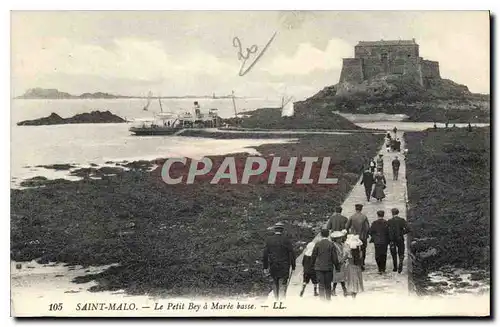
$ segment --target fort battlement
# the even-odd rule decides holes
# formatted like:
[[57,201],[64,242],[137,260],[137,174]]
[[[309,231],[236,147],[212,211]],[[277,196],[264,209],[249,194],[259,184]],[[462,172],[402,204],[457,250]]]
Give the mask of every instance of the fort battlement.
[[354,58],[344,58],[340,79],[340,82],[349,82],[360,83],[364,80],[367,80],[381,74],[391,74],[411,76],[422,86],[427,87],[433,79],[440,79],[439,67],[439,63],[436,61],[425,60],[419,56],[419,45],[413,40],[360,41],[354,48]]

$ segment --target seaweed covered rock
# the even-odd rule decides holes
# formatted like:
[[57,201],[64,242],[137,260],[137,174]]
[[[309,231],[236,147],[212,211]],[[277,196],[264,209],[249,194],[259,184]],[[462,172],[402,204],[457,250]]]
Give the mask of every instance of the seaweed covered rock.
[[[344,176],[338,180],[340,185],[327,186],[305,185],[298,187],[283,184],[271,185],[266,183],[238,184],[210,184],[210,179],[197,179],[195,183],[168,185],[161,178],[161,166],[150,172],[140,168],[152,164],[147,162],[132,164],[129,168],[137,167],[106,180],[94,179],[47,185],[43,188],[15,189],[11,191],[11,259],[18,261],[29,261],[40,258],[45,262],[62,262],[75,265],[96,266],[107,264],[118,264],[101,273],[78,277],[76,282],[96,281],[93,291],[124,289],[127,293],[189,296],[193,293],[212,296],[243,295],[268,296],[271,285],[262,273],[262,250],[269,232],[267,228],[278,221],[286,222],[286,230],[297,252],[316,235],[315,230],[324,223],[335,205],[342,202],[356,181],[357,169],[346,165],[350,162],[363,161],[366,156],[374,156],[384,137],[366,133],[354,133],[346,135],[300,135],[298,143],[266,144],[255,148],[264,158],[271,158],[273,154],[284,159],[299,155],[336,158],[335,175]],[[239,162],[245,162],[248,153],[230,154]],[[172,175],[190,168],[172,166]],[[212,156],[212,162],[220,162],[227,156]],[[97,167],[92,167],[84,173],[97,173]]]
[[408,218],[412,231],[410,249],[416,259],[413,263],[413,273],[417,288],[425,289],[427,273],[434,271],[438,271],[450,266],[454,268],[476,269],[486,271],[490,269],[490,188],[490,128],[474,128],[472,132],[467,132],[466,128],[406,133],[405,139],[409,152],[406,160],[407,166],[408,197],[409,203]]

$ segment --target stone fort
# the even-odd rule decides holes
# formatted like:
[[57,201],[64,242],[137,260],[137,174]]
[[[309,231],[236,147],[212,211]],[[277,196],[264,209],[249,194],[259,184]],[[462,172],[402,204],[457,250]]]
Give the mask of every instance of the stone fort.
[[370,41],[360,41],[355,47],[354,58],[344,58],[340,78],[340,82],[349,82],[360,83],[373,77],[379,74],[391,74],[404,75],[413,78],[421,85],[425,87],[429,87],[434,79],[440,79],[439,64],[437,61],[424,60],[419,54],[419,45],[413,40],[392,40]]

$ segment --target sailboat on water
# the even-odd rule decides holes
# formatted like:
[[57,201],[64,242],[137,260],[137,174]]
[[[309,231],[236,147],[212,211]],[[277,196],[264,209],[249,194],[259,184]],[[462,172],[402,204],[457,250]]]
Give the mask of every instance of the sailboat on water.
[[148,111],[148,109],[151,103],[152,92],[150,91],[148,94],[147,103],[143,108],[144,111]]
[[284,95],[282,98],[281,110],[282,108],[282,117],[292,117],[294,114],[294,110],[293,97],[284,98],[286,97]]

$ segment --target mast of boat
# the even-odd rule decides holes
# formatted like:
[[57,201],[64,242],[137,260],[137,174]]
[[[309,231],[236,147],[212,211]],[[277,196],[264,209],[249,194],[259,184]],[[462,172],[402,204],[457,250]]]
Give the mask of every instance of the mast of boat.
[[235,114],[235,117],[237,117],[237,112],[235,100],[235,94],[233,89],[232,94],[232,98],[233,106]]

